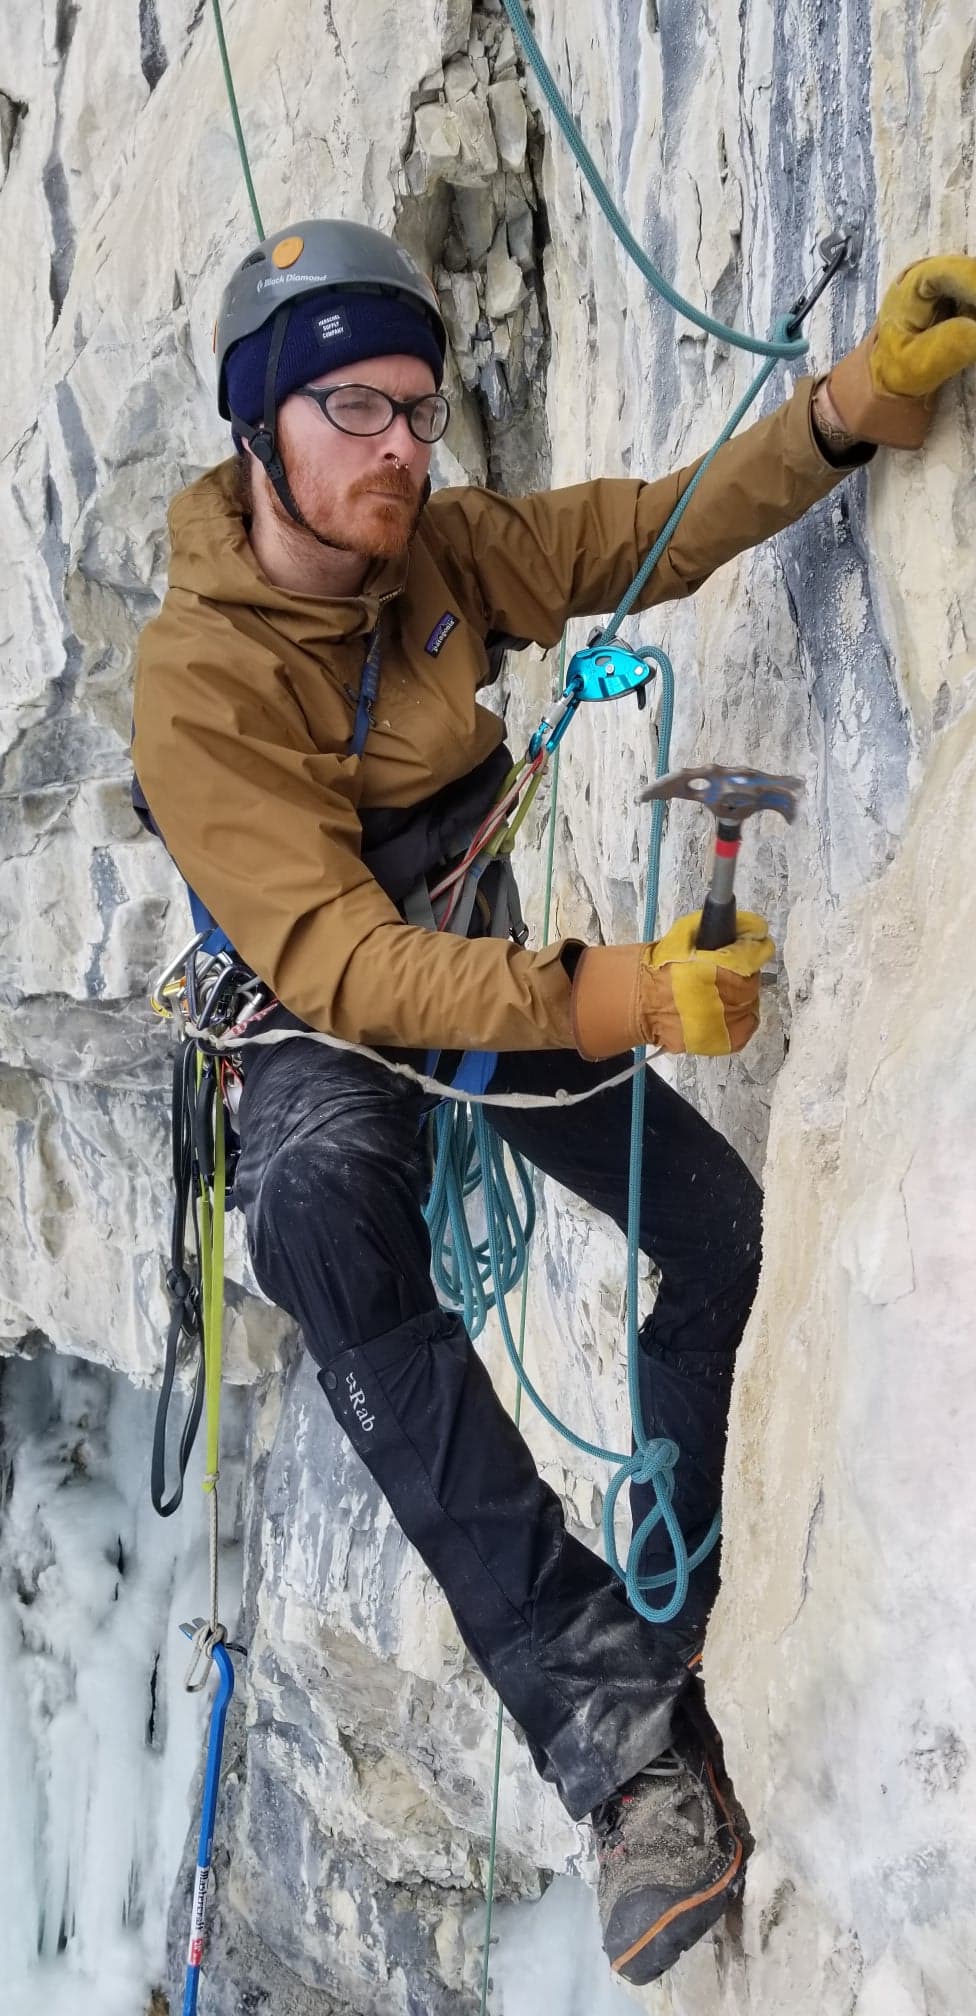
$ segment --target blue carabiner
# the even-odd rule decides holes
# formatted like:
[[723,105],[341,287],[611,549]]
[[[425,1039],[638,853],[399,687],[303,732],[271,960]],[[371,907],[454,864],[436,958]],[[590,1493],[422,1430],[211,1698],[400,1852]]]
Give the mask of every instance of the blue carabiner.
[[553,721],[544,717],[530,739],[527,754],[528,760],[533,761],[544,747],[548,757],[553,754],[570,724],[583,697],[582,693],[572,689],[571,684],[568,680],[560,708]]
[[[218,1641],[211,1647],[211,1654],[218,1671],[218,1686],[212,1705],[202,1811],[198,1843],[198,1856],[194,1887],[182,2016],[196,2016],[199,1985],[205,1938],[207,1889],[211,1870],[214,1831],[221,1762],[227,1713],[234,1689],[234,1670],[226,1645]],[[195,1634],[193,1625],[182,1625],[183,1634],[192,1638]]]

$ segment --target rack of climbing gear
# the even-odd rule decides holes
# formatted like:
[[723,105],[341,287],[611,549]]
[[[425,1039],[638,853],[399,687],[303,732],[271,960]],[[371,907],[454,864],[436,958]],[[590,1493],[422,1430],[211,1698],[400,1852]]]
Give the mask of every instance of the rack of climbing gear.
[[[205,1938],[206,1909],[220,1771],[227,1715],[234,1688],[234,1669],[225,1627],[220,1620],[219,1577],[220,1534],[219,1511],[220,1409],[224,1291],[224,1225],[235,1154],[230,1118],[241,1084],[232,1060],[210,1054],[196,1032],[221,1034],[246,1025],[268,1004],[268,990],[237,960],[221,934],[210,929],[199,931],[151,985],[150,1000],[156,1013],[176,1026],[179,1036],[173,1067],[172,1121],[174,1204],[167,1286],[171,1309],[151,1460],[151,1496],[155,1510],[166,1518],[181,1504],[189,1460],[200,1421],[206,1408],[206,1464],[203,1486],[209,1505],[209,1615],[180,1626],[193,1648],[184,1684],[188,1693],[202,1692],[215,1669],[218,1682],[211,1705],[206,1769],[186,1968],[183,2016],[195,2016]],[[191,1396],[179,1436],[176,1482],[166,1495],[167,1428],[181,1342],[198,1352]]]

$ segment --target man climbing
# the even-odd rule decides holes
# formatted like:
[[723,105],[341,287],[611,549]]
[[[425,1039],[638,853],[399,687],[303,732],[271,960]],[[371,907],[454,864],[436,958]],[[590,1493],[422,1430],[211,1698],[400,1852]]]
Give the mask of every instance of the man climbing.
[[[464,487],[428,495],[430,449],[447,428],[444,328],[431,285],[392,240],[361,225],[313,220],[274,234],[248,255],[228,284],[217,325],[218,399],[239,450],[173,502],[169,594],[141,643],[135,701],[134,764],[154,820],[183,875],[278,1004],[262,1024],[283,1040],[244,1054],[237,1194],[260,1287],[299,1322],[330,1406],[447,1597],[462,1636],[574,1817],[594,1816],[605,1943],[613,1966],[634,1983],[654,1979],[716,1920],[738,1885],[748,1842],[692,1672],[718,1581],[714,1554],[696,1570],[682,1618],[664,1630],[635,1615],[611,1569],[572,1537],[455,1315],[437,1308],[423,1214],[422,1089],[361,1052],[364,1045],[451,1077],[459,1052],[498,1051],[493,1094],[590,1092],[618,1073],[637,1042],[728,1054],[756,1028],[759,969],[772,952],[762,919],[745,918],[728,954],[697,954],[687,921],[653,947],[562,942],[534,951],[500,928],[502,880],[436,930],[430,896],[494,802],[509,764],[501,719],[476,704],[503,638],[554,645],[568,619],[613,608],[696,466],[656,482],[600,481],[515,500]],[[794,520],[884,442],[911,447],[924,439],[934,387],[976,357],[976,259],[916,264],[886,295],[875,331],[822,382],[801,380],[785,405],[721,449],[644,591],[641,607],[692,593],[721,563]],[[732,1148],[653,1073],[648,1073],[640,1244],[661,1271],[656,1303],[641,1332],[645,1425],[681,1446],[674,1504],[690,1550],[702,1540],[718,1507],[733,1359],[756,1290],[760,1236],[760,1192]],[[533,1163],[624,1226],[630,1089],[617,1085],[576,1106],[492,1107],[490,1124]],[[645,1565],[668,1569],[664,1536]],[[633,1492],[635,1520],[648,1511],[646,1488]]]

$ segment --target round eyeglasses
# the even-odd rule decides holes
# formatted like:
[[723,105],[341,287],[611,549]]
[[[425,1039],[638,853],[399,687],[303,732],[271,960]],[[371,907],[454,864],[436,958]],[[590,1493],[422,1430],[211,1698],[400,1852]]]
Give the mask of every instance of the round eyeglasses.
[[321,390],[308,387],[300,388],[301,395],[313,401],[327,420],[340,431],[352,436],[374,436],[385,432],[402,412],[414,438],[425,445],[431,445],[444,436],[450,417],[449,400],[439,392],[401,401],[375,388],[356,384],[348,384]]

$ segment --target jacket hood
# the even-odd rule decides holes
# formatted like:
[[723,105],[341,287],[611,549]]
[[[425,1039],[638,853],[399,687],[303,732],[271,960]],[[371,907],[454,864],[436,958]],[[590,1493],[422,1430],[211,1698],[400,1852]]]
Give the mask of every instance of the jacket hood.
[[170,586],[216,604],[237,605],[263,612],[280,625],[282,617],[309,623],[317,636],[338,639],[354,637],[373,629],[381,604],[402,591],[408,573],[408,556],[374,562],[358,595],[334,598],[305,595],[274,586],[261,571],[247,535],[240,508],[236,461],[228,458],[175,496],[168,513],[171,554],[169,574]]

